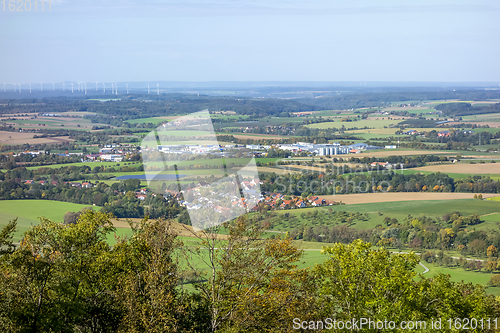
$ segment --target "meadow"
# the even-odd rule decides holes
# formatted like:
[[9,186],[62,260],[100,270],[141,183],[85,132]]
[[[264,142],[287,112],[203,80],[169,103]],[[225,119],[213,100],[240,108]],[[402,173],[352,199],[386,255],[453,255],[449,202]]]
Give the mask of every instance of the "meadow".
[[50,220],[58,222],[63,222],[66,212],[77,212],[84,208],[91,208],[98,211],[101,207],[54,201],[44,200],[2,200],[0,203],[0,228],[6,225],[11,220],[17,217],[18,219],[18,229],[14,236],[16,241],[20,240],[21,236],[30,226],[38,224],[40,217],[44,217]]
[[386,117],[380,117],[380,119],[374,118],[360,120],[356,121],[348,122],[340,122],[342,121],[334,122],[328,122],[312,124],[305,126],[312,128],[324,129],[329,128],[335,128],[340,129],[343,125],[347,129],[356,127],[359,128],[367,127],[370,128],[382,128],[397,125],[401,120],[388,120],[386,115]]

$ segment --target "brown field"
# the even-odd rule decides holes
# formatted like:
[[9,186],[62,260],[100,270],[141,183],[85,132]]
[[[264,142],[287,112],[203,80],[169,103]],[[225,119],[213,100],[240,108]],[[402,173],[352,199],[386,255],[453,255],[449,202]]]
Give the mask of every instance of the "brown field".
[[273,172],[279,175],[283,175],[289,173],[299,173],[299,171],[292,170],[288,170],[284,168],[272,167],[258,167],[258,171],[264,173],[273,173]]
[[[372,203],[385,202],[408,201],[437,200],[469,199],[473,199],[474,195],[473,193],[456,193],[428,192],[392,192],[390,193],[372,193],[350,194],[338,195],[320,196],[328,200],[339,202],[340,201],[346,204],[357,204]],[[488,194],[483,194],[483,198],[498,196],[498,194],[490,193]]]
[[[358,154],[353,154],[345,155],[346,158],[355,157],[363,158],[364,157],[382,157],[394,156],[417,155],[437,155],[452,156],[456,156],[457,154],[456,152],[436,151],[411,150],[406,151],[394,150],[382,150],[378,151],[373,151],[365,152]],[[343,155],[339,155],[339,157],[343,157]]]
[[387,112],[394,111],[405,111],[416,110],[424,112],[428,110],[435,110],[427,107],[415,107],[417,106],[410,107],[406,107],[390,106],[392,107],[383,108],[382,111],[389,111]]
[[487,125],[492,128],[500,128],[500,122],[490,121],[483,121],[479,122],[469,121],[463,121],[459,122],[450,122],[445,125],[467,124],[474,124],[482,126]]
[[58,114],[62,116],[81,116],[89,115],[93,115],[97,114],[93,112],[79,111],[67,111],[69,112],[57,113]]
[[495,104],[499,102],[495,101],[477,101],[475,102],[471,102],[471,105],[478,104]]
[[[176,222],[172,222],[172,226],[174,231],[180,236],[187,237],[203,237],[204,233],[203,231],[197,230],[191,226],[181,224]],[[124,228],[128,229],[131,227],[127,221],[131,221],[135,225],[139,224],[143,220],[139,218],[132,218],[130,219],[111,219],[113,226],[117,228]],[[227,239],[228,235],[218,235],[217,237],[220,239]]]
[[[483,114],[479,115],[479,118],[483,119],[486,118],[496,118],[500,117],[500,113],[493,113],[491,114]],[[478,118],[477,114],[475,117],[474,115],[474,118]],[[469,119],[468,117],[467,119]]]
[[411,170],[417,170],[433,172],[460,173],[469,174],[500,174],[500,163],[469,164],[461,163],[456,164],[451,164],[433,165],[415,168]]
[[0,144],[9,145],[19,145],[27,143],[32,144],[48,144],[57,143],[68,142],[75,141],[67,136],[56,137],[46,138],[33,138],[34,133],[26,133],[14,132],[0,131]]
[[[267,134],[264,134],[244,135],[228,133],[228,135],[232,135],[236,138],[241,139],[256,139],[254,140],[263,139],[279,139],[283,138],[283,136]],[[224,133],[221,133],[221,135],[224,135]]]

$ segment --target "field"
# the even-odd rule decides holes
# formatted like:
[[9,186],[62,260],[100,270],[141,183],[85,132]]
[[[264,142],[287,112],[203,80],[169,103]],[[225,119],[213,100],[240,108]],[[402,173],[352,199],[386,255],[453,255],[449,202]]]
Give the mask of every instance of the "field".
[[363,158],[364,157],[384,157],[395,156],[418,155],[432,155],[455,156],[458,154],[462,154],[465,152],[446,150],[438,150],[434,151],[430,150],[417,150],[395,149],[383,149],[378,150],[372,150],[364,151],[359,154],[340,155],[335,157],[344,157],[349,158],[354,156],[355,157]]
[[449,164],[433,165],[415,168],[412,170],[422,171],[435,172],[450,173],[473,174],[500,174],[500,163],[478,163],[474,164],[462,163]]
[[131,124],[135,124],[152,123],[156,125],[161,123],[169,121],[174,119],[178,117],[173,116],[175,117],[156,117],[144,118],[132,119],[126,120],[126,122]]
[[19,145],[27,143],[30,144],[58,144],[66,142],[70,142],[75,141],[66,136],[46,138],[33,138],[33,136],[37,134],[33,133],[13,132],[5,131],[0,131],[0,144],[9,145]]
[[101,207],[95,207],[71,203],[43,200],[4,200],[0,202],[0,227],[2,227],[15,218],[18,217],[18,230],[15,235],[15,239],[19,240],[22,233],[26,231],[31,225],[35,225],[39,223],[39,218],[44,217],[50,220],[60,222],[64,220],[65,213],[70,211],[75,212],[87,207],[98,210]]
[[[235,138],[240,139],[253,139],[257,140],[264,139],[281,139],[285,137],[277,135],[261,134],[242,134],[226,133],[226,135],[233,135]],[[220,135],[224,135],[224,133],[217,133]]]
[[59,129],[88,130],[97,125],[102,125],[107,126],[109,125],[102,124],[92,123],[89,118],[84,118],[80,116],[72,117],[45,117],[41,116],[33,119],[33,117],[26,119],[26,117],[20,117],[16,119],[6,120],[3,122],[6,124],[10,124],[16,127],[21,127],[24,129]]
[[[394,192],[392,193],[372,193],[350,194],[323,196],[322,197],[328,200],[335,201],[341,201],[348,205],[387,202],[398,202],[430,200],[443,200],[466,199],[472,199],[474,195],[473,193],[454,193],[432,192]],[[483,194],[484,199],[496,196],[498,194]],[[498,206],[500,208],[500,202]]]
[[97,166],[100,166],[118,168],[124,166],[136,167],[141,165],[143,162],[115,162],[99,161],[94,162],[79,162],[75,163],[57,164],[37,166],[27,167],[27,169],[34,170],[32,169],[49,168],[74,167],[89,166],[87,167],[93,168]]
[[348,122],[329,122],[319,123],[307,125],[307,127],[314,128],[324,129],[329,128],[336,128],[340,129],[343,125],[347,129],[356,127],[359,128],[367,127],[372,128],[384,128],[384,126],[388,126],[387,127],[398,124],[401,121],[397,120],[388,120],[387,117],[379,117],[375,118],[371,118],[363,120]]

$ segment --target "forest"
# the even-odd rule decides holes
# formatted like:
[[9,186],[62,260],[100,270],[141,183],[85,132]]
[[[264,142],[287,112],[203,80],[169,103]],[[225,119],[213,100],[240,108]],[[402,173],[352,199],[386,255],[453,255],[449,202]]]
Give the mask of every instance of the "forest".
[[[0,329],[5,332],[281,332],[304,331],[324,326],[327,317],[343,322],[357,318],[369,318],[375,322],[393,321],[399,325],[403,321],[428,322],[427,326],[420,326],[418,332],[436,332],[430,325],[431,320],[453,321],[457,318],[473,318],[478,321],[490,319],[491,326],[482,328],[483,333],[496,331],[494,318],[500,316],[500,302],[493,296],[487,295],[484,286],[452,282],[449,275],[439,274],[430,279],[414,272],[420,259],[415,253],[401,254],[391,253],[383,247],[375,248],[360,239],[348,244],[339,243],[322,249],[325,261],[312,267],[298,268],[305,252],[293,246],[291,239],[286,237],[261,238],[262,230],[243,216],[233,223],[224,225],[230,233],[222,242],[213,229],[188,241],[177,236],[170,221],[144,221],[135,226],[131,237],[118,239],[113,247],[105,241],[115,230],[108,215],[90,210],[82,214],[75,223],[59,224],[46,219],[27,230],[19,247],[11,243],[17,221],[11,221],[0,233]],[[443,325],[441,332],[455,332],[454,326]],[[376,327],[365,327],[364,332],[380,332]]]

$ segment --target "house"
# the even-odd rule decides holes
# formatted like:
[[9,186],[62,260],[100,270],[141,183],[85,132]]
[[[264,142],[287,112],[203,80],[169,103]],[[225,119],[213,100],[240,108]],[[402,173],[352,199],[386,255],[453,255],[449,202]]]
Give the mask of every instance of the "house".
[[314,201],[311,204],[311,205],[316,207],[317,206],[322,206],[324,203],[324,199],[318,199]]
[[51,184],[55,186],[56,185],[58,184],[58,181],[51,181]]
[[146,195],[141,194],[137,194],[136,197],[136,198],[140,200],[144,200],[146,199]]
[[94,185],[88,182],[83,182],[82,185],[82,187],[87,188],[92,188],[93,186]]
[[319,198],[315,196],[311,196],[309,199],[309,202],[313,202],[319,199]]
[[448,137],[450,136],[450,132],[448,131],[442,131],[438,133],[438,137]]
[[38,184],[44,185],[48,182],[46,180],[42,180],[38,182],[40,183]]
[[356,154],[361,152],[361,151],[356,149],[352,149],[351,148],[350,153],[356,153]]
[[26,180],[25,184],[32,184],[35,182],[32,180]]
[[387,162],[372,162],[370,165],[373,167],[381,166],[385,168],[390,164]]
[[296,207],[301,208],[302,208],[306,207],[306,203],[305,205],[304,201],[300,200],[296,203]]

